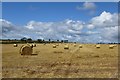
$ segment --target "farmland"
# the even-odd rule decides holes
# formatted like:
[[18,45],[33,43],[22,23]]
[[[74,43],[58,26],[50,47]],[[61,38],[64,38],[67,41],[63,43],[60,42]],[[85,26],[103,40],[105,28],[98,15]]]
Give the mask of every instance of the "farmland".
[[[116,78],[118,74],[117,75],[118,69],[118,45],[112,49],[109,49],[109,45],[111,44],[100,44],[100,48],[96,48],[95,45],[96,44],[81,44],[83,48],[79,48],[79,45],[81,45],[77,43],[75,47],[73,43],[56,43],[59,44],[56,48],[53,48],[54,43],[50,43],[52,44],[37,44],[37,46],[33,48],[33,55],[21,55],[19,52],[20,47],[25,44],[18,44],[18,47],[13,47],[13,44],[2,44],[2,77],[7,78],[87,78]],[[67,44],[69,47],[69,49],[64,49],[64,46]]]

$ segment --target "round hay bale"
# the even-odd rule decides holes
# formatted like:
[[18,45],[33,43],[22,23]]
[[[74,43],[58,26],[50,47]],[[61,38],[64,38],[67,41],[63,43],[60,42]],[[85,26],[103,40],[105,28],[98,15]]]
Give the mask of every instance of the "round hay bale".
[[100,45],[96,45],[96,48],[100,48]]
[[117,47],[117,45],[114,45],[114,47]]
[[56,46],[59,46],[59,44],[56,44]]
[[28,44],[32,49],[34,47],[33,44]]
[[69,47],[70,46],[66,45],[65,44],[64,49],[69,49]]
[[79,45],[79,48],[82,48],[82,45]]
[[45,45],[46,45],[46,43],[42,44]]
[[17,44],[13,44],[14,48],[15,47],[19,46]]
[[26,44],[28,45],[23,45],[20,49],[20,54],[23,55],[31,55],[33,53],[33,49],[30,45]]
[[74,44],[74,48],[75,47],[78,45]]
[[36,44],[34,42],[33,47],[36,47]]
[[56,48],[56,45],[53,45],[53,48]]
[[112,49],[116,46],[113,45],[109,45],[109,49]]

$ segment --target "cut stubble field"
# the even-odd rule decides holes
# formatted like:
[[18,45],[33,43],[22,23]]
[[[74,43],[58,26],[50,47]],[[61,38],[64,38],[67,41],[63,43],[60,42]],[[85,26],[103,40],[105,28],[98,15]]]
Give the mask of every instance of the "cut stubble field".
[[[33,48],[33,54],[35,55],[21,55],[19,52],[20,47],[25,44],[18,44],[18,47],[13,47],[13,44],[3,44],[2,47],[2,77],[7,78],[117,78],[118,72],[118,45],[112,49],[109,49],[109,45],[111,44],[102,44],[101,43],[100,48],[96,48],[95,45],[96,44],[81,44],[82,46],[82,48],[78,48],[80,44],[76,44],[76,46],[73,45],[75,44],[69,43],[64,43],[60,44],[59,42],[59,45],[55,48],[53,48],[53,44],[45,44],[47,45],[41,44],[37,44],[37,46]],[[69,49],[64,49],[64,46],[67,44],[69,47]]]

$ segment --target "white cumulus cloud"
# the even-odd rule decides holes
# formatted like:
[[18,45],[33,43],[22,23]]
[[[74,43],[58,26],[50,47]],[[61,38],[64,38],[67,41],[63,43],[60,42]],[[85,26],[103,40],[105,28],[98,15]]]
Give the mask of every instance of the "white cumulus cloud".
[[1,21],[2,25],[0,25],[2,28],[2,36],[1,34],[2,38],[14,38],[31,37],[33,39],[42,39],[49,40],[47,39],[57,40],[68,39],[69,41],[86,42],[117,42],[118,40],[118,33],[120,33],[120,31],[118,31],[118,17],[117,13],[114,13],[112,14],[109,12],[104,11],[99,15],[95,17],[93,17],[90,21],[86,22],[85,22],[78,20],[67,19],[62,21],[54,22],[44,22],[36,21],[32,20],[27,23],[26,24],[22,26],[18,26],[9,21],[2,19],[0,19],[0,23]]
[[84,2],[82,6],[79,6],[75,7],[79,10],[85,10],[89,11],[89,14],[94,14],[96,10],[97,5],[96,7],[95,3],[91,2],[85,2],[85,4]]
[[84,6],[79,7],[81,6],[77,6],[77,9],[79,9],[82,10],[80,9],[87,10],[95,10],[96,8],[96,7],[95,3],[91,2],[86,2],[82,5]]
[[[110,12],[107,12],[105,11],[101,13],[100,16],[95,17],[91,19],[90,24],[95,26],[96,27],[113,27],[117,25],[118,25],[118,14],[114,13],[115,14],[111,14]],[[88,25],[88,27],[89,27],[89,26]]]

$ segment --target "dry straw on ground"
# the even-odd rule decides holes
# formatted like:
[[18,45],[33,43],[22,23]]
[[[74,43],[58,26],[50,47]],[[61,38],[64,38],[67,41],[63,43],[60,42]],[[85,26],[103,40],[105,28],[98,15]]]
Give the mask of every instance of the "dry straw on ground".
[[[5,78],[11,77],[14,78],[20,77],[21,78],[31,78],[35,77],[40,78],[67,78],[71,77],[78,78],[86,78],[84,77],[91,78],[115,78],[118,73],[117,71],[118,71],[118,49],[119,45],[118,44],[98,44],[99,45],[100,45],[100,49],[97,49],[95,46],[96,44],[77,44],[77,47],[74,47],[74,43],[68,44],[70,43],[59,43],[59,47],[58,45],[57,48],[53,48],[54,43],[43,45],[43,43],[39,44],[35,43],[37,44],[37,47],[34,48],[32,55],[24,55],[20,56],[21,54],[18,55],[18,52],[21,46],[26,44],[18,44],[18,47],[13,47],[13,44],[4,44],[0,45],[4,47],[2,47],[2,69],[2,76]],[[109,49],[109,45],[117,45],[117,47],[112,48],[114,49]],[[69,49],[64,49],[65,45],[69,45]],[[79,49],[79,45],[81,45],[84,47],[80,48]],[[38,55],[36,57],[36,54],[40,54]]]

